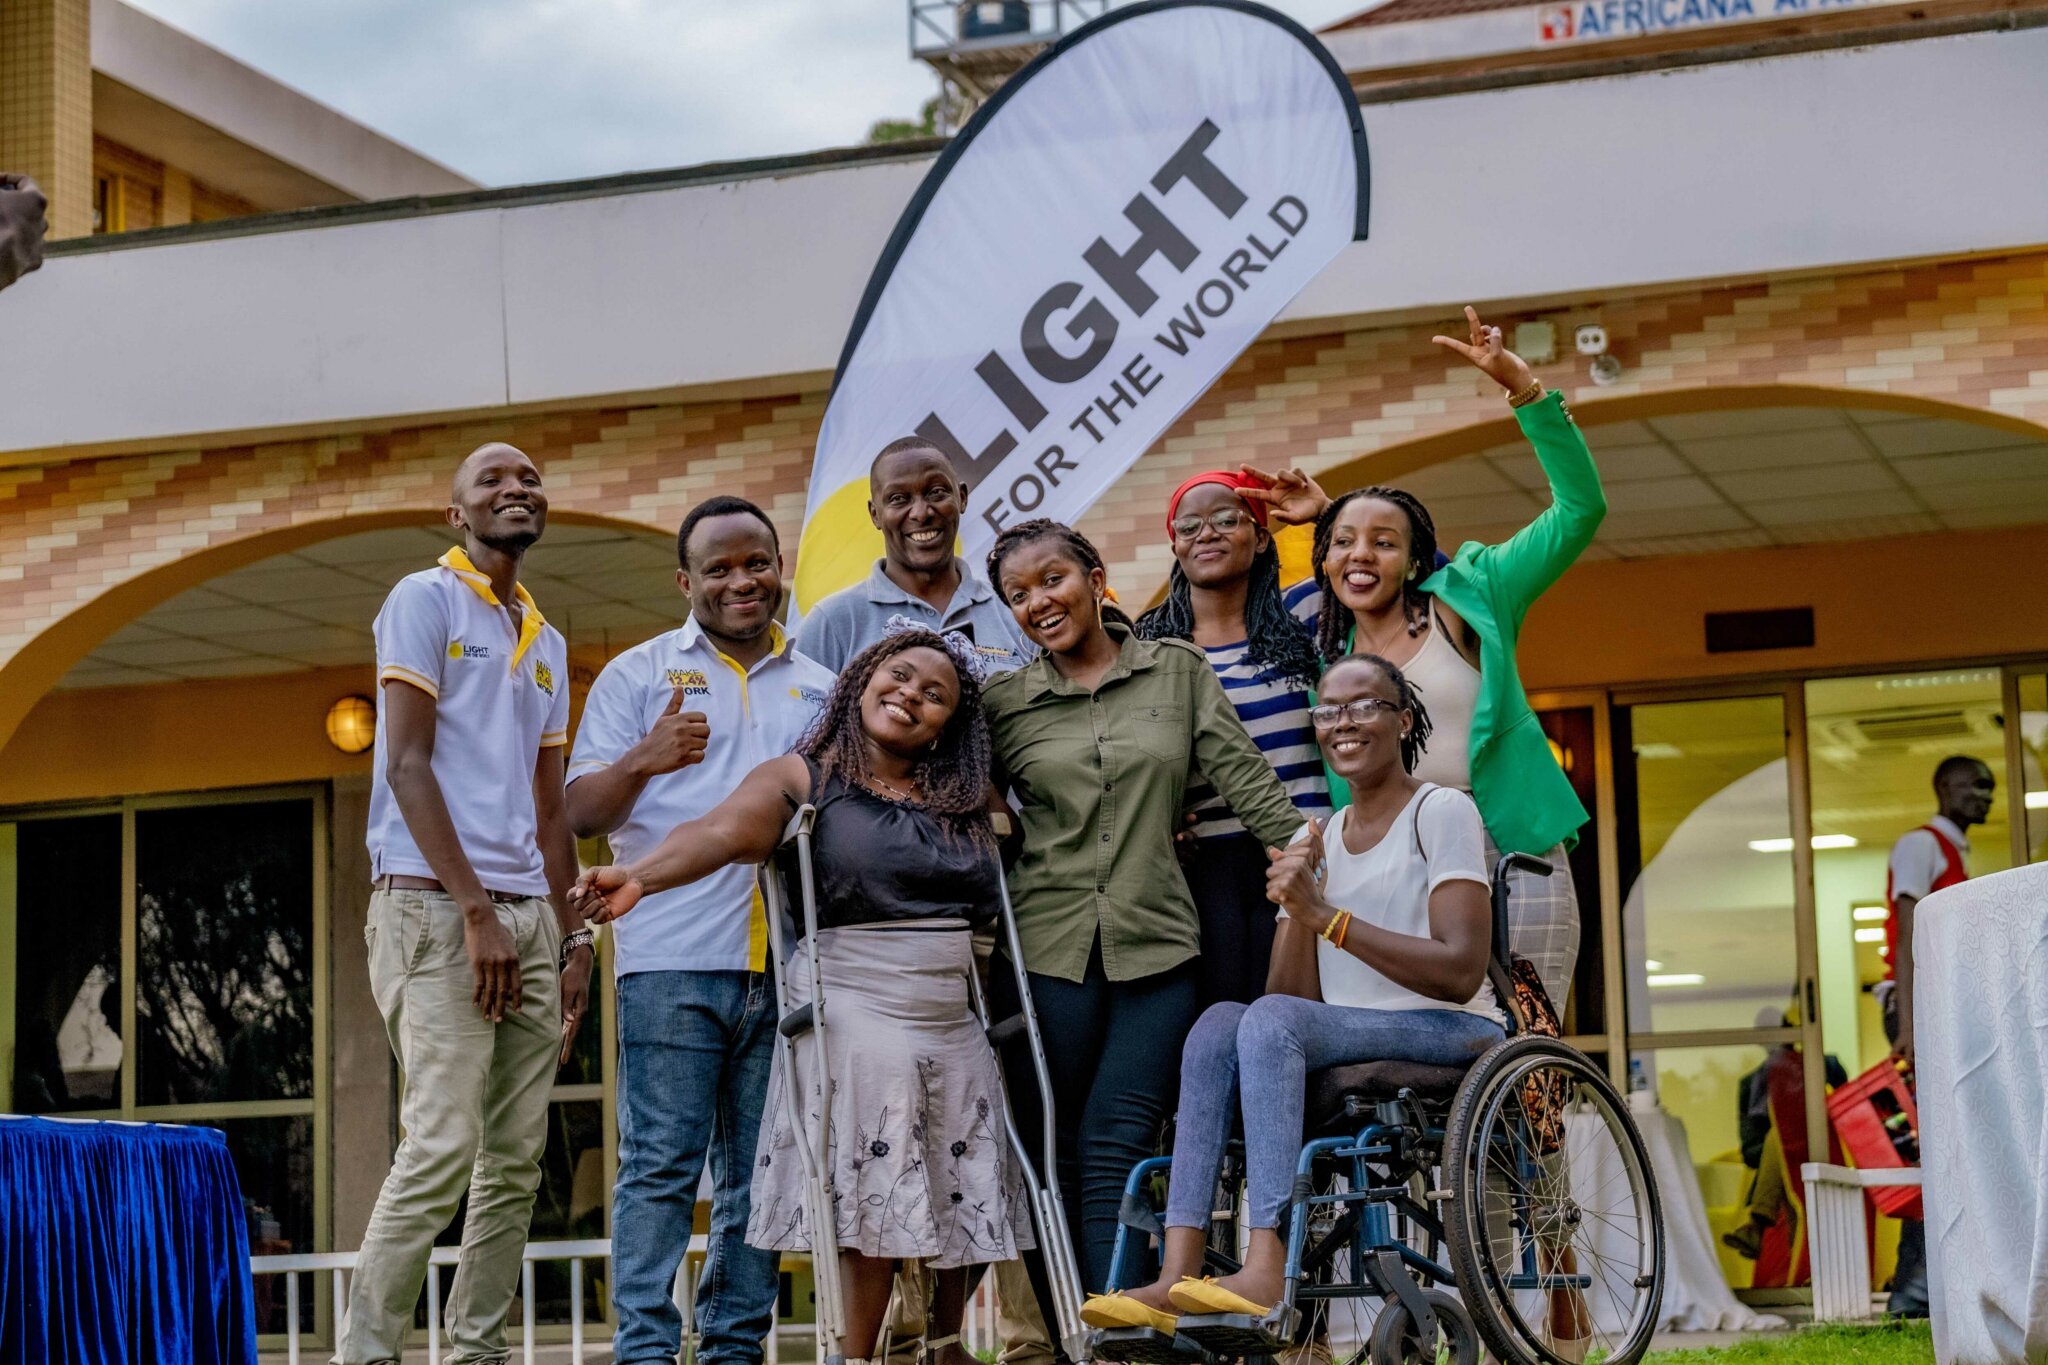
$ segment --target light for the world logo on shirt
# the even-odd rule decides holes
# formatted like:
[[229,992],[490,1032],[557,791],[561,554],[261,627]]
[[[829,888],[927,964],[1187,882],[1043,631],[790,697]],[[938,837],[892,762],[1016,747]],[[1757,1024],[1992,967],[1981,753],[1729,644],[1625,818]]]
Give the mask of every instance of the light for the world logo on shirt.
[[686,697],[708,697],[710,693],[707,676],[703,670],[694,669],[667,669],[666,674],[669,687],[682,689]]
[[492,656],[488,645],[467,645],[458,639],[450,642],[447,648],[447,657],[452,660],[470,659],[487,660]]

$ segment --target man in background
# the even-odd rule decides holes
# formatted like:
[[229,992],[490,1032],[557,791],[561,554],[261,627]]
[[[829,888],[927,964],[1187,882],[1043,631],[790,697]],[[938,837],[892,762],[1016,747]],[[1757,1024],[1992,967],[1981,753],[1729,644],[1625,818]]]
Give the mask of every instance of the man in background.
[[[1901,837],[1893,848],[1888,869],[1887,899],[1890,913],[1886,923],[1888,980],[1878,986],[1878,997],[1894,1057],[1909,1071],[1913,1064],[1916,984],[1912,954],[1915,908],[1927,895],[1969,879],[1967,829],[1987,820],[1995,792],[1995,778],[1989,765],[1973,756],[1955,755],[1941,761],[1932,777],[1938,812],[1925,824]],[[1925,1224],[1921,1219],[1905,1219],[1902,1228],[1897,1267],[1887,1310],[1896,1315],[1923,1317],[1930,1312],[1925,1259]]]

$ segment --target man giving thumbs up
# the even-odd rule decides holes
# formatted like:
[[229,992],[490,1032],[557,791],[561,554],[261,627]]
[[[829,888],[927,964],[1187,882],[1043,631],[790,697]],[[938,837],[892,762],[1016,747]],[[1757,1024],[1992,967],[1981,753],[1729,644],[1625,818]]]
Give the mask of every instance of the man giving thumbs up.
[[[780,1292],[777,1256],[745,1245],[751,1162],[769,1076],[775,998],[765,971],[766,924],[756,907],[754,868],[735,865],[686,887],[649,897],[615,927],[612,955],[618,995],[621,1159],[614,1204],[615,1352],[621,1362],[676,1358],[683,1326],[670,1292],[690,1238],[700,1174],[709,1152],[714,1189],[709,1252],[697,1298],[699,1359],[719,1365],[756,1365]],[[568,772],[567,809],[579,837],[608,836],[613,862],[630,862],[646,854],[678,824],[710,812],[761,762],[789,751],[814,719],[834,680],[831,672],[794,651],[774,617],[784,594],[777,531],[759,507],[722,495],[693,508],[680,527],[678,586],[690,603],[690,618],[679,628],[626,651],[606,665],[589,694]]]

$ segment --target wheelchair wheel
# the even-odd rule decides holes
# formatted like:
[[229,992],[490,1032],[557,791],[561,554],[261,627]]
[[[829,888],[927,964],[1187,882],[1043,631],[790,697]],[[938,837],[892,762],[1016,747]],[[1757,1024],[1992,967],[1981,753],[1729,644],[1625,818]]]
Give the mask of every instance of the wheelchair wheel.
[[[1455,1100],[1446,1134],[1442,1170],[1452,1195],[1445,1213],[1451,1262],[1463,1300],[1485,1345],[1506,1365],[1568,1365],[1598,1354],[1609,1365],[1631,1365],[1646,1353],[1656,1326],[1665,1276],[1665,1249],[1660,1202],[1647,1154],[1632,1119],[1604,1073],[1580,1052],[1554,1039],[1521,1036],[1496,1046],[1473,1066]],[[1545,1125],[1561,1100],[1565,1117]]]
[[1437,1289],[1422,1291],[1438,1321],[1434,1340],[1424,1341],[1406,1306],[1397,1299],[1388,1301],[1374,1324],[1367,1355],[1371,1365],[1478,1365],[1481,1343],[1463,1306],[1451,1296]]

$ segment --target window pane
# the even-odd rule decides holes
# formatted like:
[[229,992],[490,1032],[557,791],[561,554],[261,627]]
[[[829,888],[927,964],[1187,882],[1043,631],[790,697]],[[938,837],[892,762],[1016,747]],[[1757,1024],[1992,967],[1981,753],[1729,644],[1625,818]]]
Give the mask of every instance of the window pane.
[[313,890],[312,801],[285,801],[141,810],[135,815],[138,923],[138,1103],[143,1105],[299,1098],[312,1096],[312,952]]
[[118,1107],[123,1044],[120,1034],[121,819],[117,814],[24,821],[16,827],[16,1001],[13,1106],[17,1113],[43,1113]]
[[[1953,755],[1972,758],[1988,767],[1998,787],[1983,822],[1966,828],[1968,873],[1976,876],[2003,869],[2010,861],[2009,811],[2016,809],[2007,784],[2000,673],[1987,669],[1816,680],[1805,685],[1813,815],[1816,936],[1824,1043],[1854,1074],[1880,1062],[1890,1050],[1883,1023],[1881,984],[1891,975],[1887,939],[1890,858],[1901,837],[1928,824],[1939,812],[1932,779],[1937,766]],[[1918,835],[1908,850],[1937,848],[1928,836]]]
[[[603,1123],[601,1102],[573,1101],[550,1105],[547,1146],[542,1161],[542,1177],[534,1208],[529,1240],[545,1241],[604,1237]],[[536,1323],[567,1322],[570,1316],[568,1261],[542,1261],[535,1265]],[[587,1321],[604,1321],[599,1286],[604,1263],[584,1262],[584,1308]]]
[[1649,704],[1615,709],[1618,848],[1621,862],[1629,1029],[1633,1033],[1753,1027],[1763,1020],[1774,1025],[1792,1000],[1798,964],[1785,725],[1779,696]]
[[[314,1202],[313,1121],[309,1115],[277,1118],[197,1121],[198,1126],[218,1128],[226,1134],[241,1188],[249,1251],[251,1256],[305,1253],[314,1250]],[[286,1328],[284,1280],[281,1276],[264,1275],[254,1278],[258,1333],[283,1333]],[[314,1325],[314,1306],[328,1287],[324,1275],[301,1279],[301,1327],[309,1329]]]
[[[1749,1224],[1752,1204],[1768,1214],[1784,1207],[1776,1192],[1783,1187],[1784,1147],[1781,1135],[1772,1157],[1773,1173],[1760,1193],[1755,1187],[1767,1139],[1776,1133],[1761,1071],[1771,1051],[1764,1046],[1641,1050],[1631,1053],[1631,1075],[1637,1085],[1649,1085],[1658,1100],[1655,1109],[1637,1108],[1635,1116],[1647,1144],[1675,1148],[1676,1169],[1690,1170],[1697,1180],[1715,1252],[1727,1282],[1737,1288],[1752,1287],[1755,1264],[1719,1240]],[[1777,1107],[1789,1116],[1797,1149],[1804,1151],[1803,1088],[1795,1064],[1780,1079]],[[1668,1206],[1683,1192],[1668,1190],[1663,1195]],[[1789,1168],[1792,1181],[1799,1180],[1796,1166]],[[1785,1048],[1794,1064],[1797,1053]]]

